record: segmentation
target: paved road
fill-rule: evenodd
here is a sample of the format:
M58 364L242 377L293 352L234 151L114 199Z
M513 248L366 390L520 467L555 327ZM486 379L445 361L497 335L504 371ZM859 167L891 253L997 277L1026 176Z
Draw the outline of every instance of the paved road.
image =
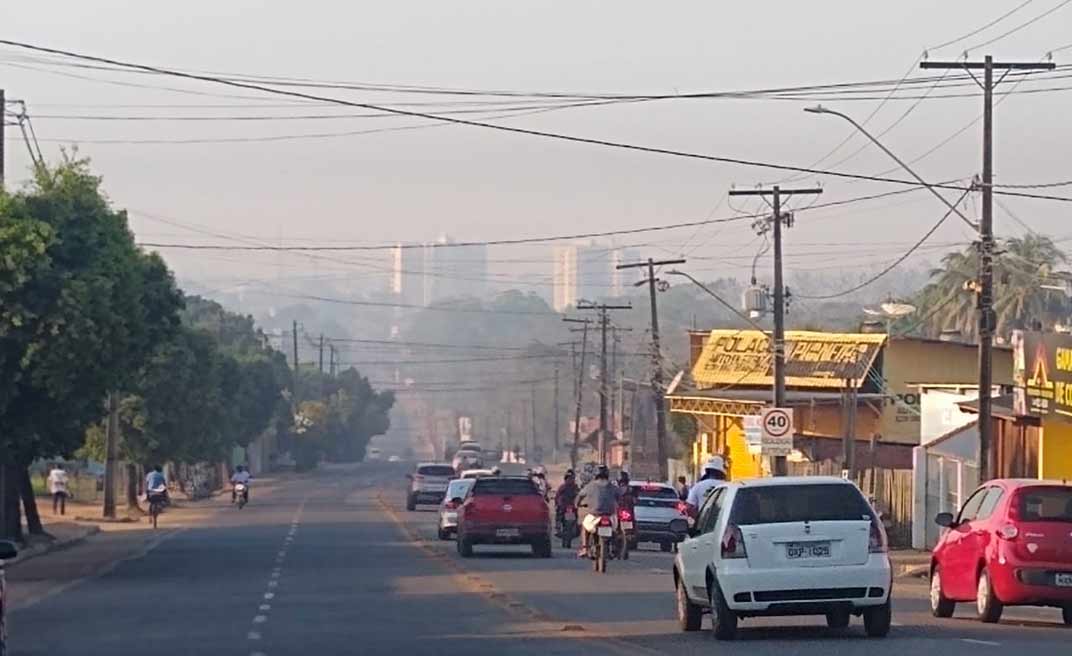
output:
M668 554L638 552L629 562L611 562L608 575L596 576L587 564L558 549L553 560L532 559L522 550L501 548L479 551L479 557L461 561L451 544L434 538L434 513L402 511L401 471L386 465L324 471L284 482L240 511L225 507L207 527L188 528L169 535L140 557L122 562L110 571L13 612L10 623L14 656L81 654L320 654L706 654L714 647L707 633L681 634L674 625ZM1066 654L1071 631L1057 625L1053 611L1013 610L1000 626L984 626L969 619L935 620L928 615L923 582L897 582L894 630L886 640L864 639L858 620L849 631L831 632L815 620L748 620L738 642L718 645L724 653L865 654L942 653L948 655L1009 648L1040 656Z

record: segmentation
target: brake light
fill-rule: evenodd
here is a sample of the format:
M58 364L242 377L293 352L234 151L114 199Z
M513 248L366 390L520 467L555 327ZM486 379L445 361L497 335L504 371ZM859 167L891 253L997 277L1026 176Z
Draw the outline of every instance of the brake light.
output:
M888 552L888 542L885 530L877 517L873 516L871 522L869 538L869 553L884 553Z
M747 554L745 545L743 535L739 527L731 524L726 529L721 546L721 552L722 558L746 558Z
M629 510L625 509L620 509L618 514L621 521L632 521L632 515Z
M686 516L688 515L688 504L683 501L677 501L676 508L679 513Z
M609 516L601 516L599 522L599 526L611 526L612 524L611 520Z
M1009 524L998 530L998 536L1006 540L1015 540L1019 533L1018 529L1015 525Z

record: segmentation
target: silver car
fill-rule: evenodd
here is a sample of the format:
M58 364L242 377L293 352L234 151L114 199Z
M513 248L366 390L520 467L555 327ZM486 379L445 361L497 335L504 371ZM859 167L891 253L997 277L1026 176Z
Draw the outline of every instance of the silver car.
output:
M439 539L444 540L450 539L452 535L456 535L458 514L455 499L464 498L475 481L475 478L455 479L449 483L445 497L441 503L439 509L438 534Z
M630 484L634 503L635 538L631 548L635 548L637 543L644 542L658 543L662 551L669 552L673 549L673 545L687 537L688 521L684 503L680 501L677 492L672 486L662 483L648 483L634 482Z

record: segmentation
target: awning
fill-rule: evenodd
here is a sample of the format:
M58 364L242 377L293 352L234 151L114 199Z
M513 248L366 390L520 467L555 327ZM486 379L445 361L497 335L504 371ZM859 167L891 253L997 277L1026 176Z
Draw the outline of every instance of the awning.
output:
M1029 415L1018 415L1015 411L1013 405L1014 403L1012 394L1005 394L991 398L991 412L992 416L1000 417L1004 419L1025 421L1026 423L1037 424L1037 418ZM964 411L978 414L979 410L979 399L957 403L957 406Z

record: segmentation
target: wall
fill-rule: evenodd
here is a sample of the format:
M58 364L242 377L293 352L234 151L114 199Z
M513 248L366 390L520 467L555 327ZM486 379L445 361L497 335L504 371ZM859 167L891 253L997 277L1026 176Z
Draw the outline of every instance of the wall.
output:
M976 345L914 338L895 338L889 342L883 357L883 375L888 392L893 398L887 399L884 409L881 431L884 440L916 445L920 444L920 407L918 390L910 385L923 383L970 385L978 381L978 351ZM1012 385L1012 350L1005 348L995 348L993 352L993 380L995 385Z
M976 421L977 414L962 411L957 404L961 402L974 400L979 397L975 389L961 393L953 390L943 389L923 389L920 396L920 432L921 444L926 444L933 440L946 434L955 429Z
M1065 423L1053 420L1046 420L1043 425L1040 451L1039 476L1044 479L1065 480L1072 479L1072 424Z

